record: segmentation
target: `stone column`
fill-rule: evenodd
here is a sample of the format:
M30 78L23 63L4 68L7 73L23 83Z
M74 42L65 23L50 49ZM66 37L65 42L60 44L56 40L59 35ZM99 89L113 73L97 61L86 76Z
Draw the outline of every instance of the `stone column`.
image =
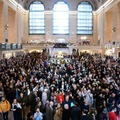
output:
M29 27L28 29L29 23L28 25L29 21L28 22L29 18L28 20L29 13L28 12L22 16L25 18L23 18L24 22L24 26L23 24L24 28L23 31L24 29L24 34L23 32L24 36L22 42L22 43L26 43L30 42L29 39Z
M90 41L95 44L93 45L98 45L99 43L98 38L97 25L97 14L94 14L93 12L93 41Z
M106 18L104 9L104 7L100 13L99 12L97 16L98 22L97 20L98 24L97 22L98 26L97 28L98 34L98 43L99 43L101 47L101 52L102 50L101 54L104 55L105 50L104 45L105 47L105 24Z
M118 7L116 2L113 7L113 21L112 34L112 45L113 43L112 49L113 49L112 53L113 57L117 57L118 50L116 49L118 49L116 45L117 45L117 26L118 12Z
M18 8L17 11L17 43L22 43L23 41L22 42L23 38L23 36L24 32L23 34L24 29L24 25L23 27L24 23L24 19L23 21L24 13L22 13Z
M70 31L69 40L71 40L67 42L77 43L75 42L77 42L76 35L76 30L77 22L76 24L77 20L76 22L77 18L77 12L75 11L70 11Z
M8 19L8 5L5 3L3 3L4 8L3 6L4 11L3 9L4 15L4 27L5 25L4 30L4 41L7 42L10 41L8 39L8 32L9 28ZM8 41L7 41L7 40L8 40Z
M45 36L45 40L46 42L50 40L51 41L53 41L54 38L52 36L52 11L45 11L45 23L46 29L45 27L46 32L45 30L46 35Z
M105 45L104 44L104 35L105 29L104 31L105 18L104 7L103 10L99 13L98 14L98 39L101 46Z
M1 2L0 5L0 43L4 42L4 30L5 28L4 23L4 14L3 10L4 12L3 2Z
M115 42L116 42L117 36L117 30L116 32L117 24L117 20L118 14L117 16L118 12L118 8L116 3L113 8L113 21L112 34L112 41Z

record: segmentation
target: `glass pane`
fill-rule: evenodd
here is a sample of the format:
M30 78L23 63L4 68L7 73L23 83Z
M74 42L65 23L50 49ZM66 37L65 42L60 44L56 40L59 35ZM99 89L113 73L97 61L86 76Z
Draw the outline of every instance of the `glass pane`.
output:
M29 33L32 34L41 34L45 33L45 20L44 11L44 7L42 3L38 1L35 1L37 2L33 2L30 6L29 11Z
M92 34L93 32L93 17L92 13L93 9L92 11L92 5L88 2L81 2L78 6L77 22L77 34Z
M54 5L53 10L53 34L68 34L69 32L69 10L68 6L65 2L59 1L61 2L58 2Z

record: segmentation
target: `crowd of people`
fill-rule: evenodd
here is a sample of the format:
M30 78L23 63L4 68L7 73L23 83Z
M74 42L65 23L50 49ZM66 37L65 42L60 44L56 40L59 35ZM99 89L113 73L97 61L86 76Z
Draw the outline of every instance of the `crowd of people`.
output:
M44 56L40 53L34 52L33 53L29 53L22 56L12 57L9 59L2 59L0 62L0 112L4 120L8 120L8 115L10 111L13 111L13 120L75 120L120 120L120 59L115 59L110 56L102 56L98 54L91 55L87 53L82 53L77 56L69 56L70 61L63 64L51 63L48 58L44 60Z

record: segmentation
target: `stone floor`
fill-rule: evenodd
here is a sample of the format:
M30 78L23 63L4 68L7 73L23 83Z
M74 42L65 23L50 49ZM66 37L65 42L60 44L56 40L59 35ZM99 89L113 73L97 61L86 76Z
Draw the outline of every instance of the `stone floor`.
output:
M13 120L13 112L11 110L9 113L9 120Z
M11 110L8 115L9 120L13 120L13 112ZM3 120L2 115L1 113L0 116L0 120Z

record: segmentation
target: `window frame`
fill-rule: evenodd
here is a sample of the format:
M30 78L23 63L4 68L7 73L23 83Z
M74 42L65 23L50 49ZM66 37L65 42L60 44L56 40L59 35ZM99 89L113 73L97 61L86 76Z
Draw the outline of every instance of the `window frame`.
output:
M93 35L94 29L94 21L93 10L93 6L90 2L86 1L83 1L79 3L77 7L77 12L76 25L76 34L79 35ZM80 26L77 25L81 23L81 22L80 23L81 19L81 18L78 17L78 14L84 13L88 13L86 12L90 13L90 11L84 11L86 10L80 11L79 12L78 7L81 5L85 5L81 3L86 3L91 6L92 10L91 12L92 16L91 14L92 18L87 20L92 20L92 23L88 24L93 26L82 26L78 25ZM85 29L87 30L79 29L77 28L82 28L80 27L86 27L84 28L90 27L91 29L92 30ZM87 19L86 20L84 15L81 16L83 17L84 16L83 20L82 21L85 20L86 22ZM84 22L85 25L87 23L85 22ZM93 33L88 33L88 32L92 32ZM83 34L82 32L83 30L84 32ZM79 30L79 34L78 32ZM86 34L85 32L86 30ZM79 19L78 20L78 18L79 18ZM78 23L78 21L79 21L79 22ZM84 23L82 23L82 24L83 24ZM80 32L81 31L81 34Z
M44 4L41 1L34 1L32 3L30 3L30 5L29 5L29 14L28 14L28 33L29 35L45 35L45 30L46 28L45 28L45 21L46 19L45 19L45 13L44 12L45 12L45 7ZM38 5L42 5L44 7L44 10L42 10L40 11L39 9L37 12L42 12L44 14L44 18L39 18L40 19L40 21L42 20L44 24L44 26L41 26L39 27L40 28L40 27L44 27L44 29L30 29L30 27L37 27L37 26L30 26L30 21L31 21L31 18L30 18L30 6L33 4L34 4L38 2L39 4ZM39 30L39 31L43 31L44 33L40 32L39 33L35 33L35 32L33 33L30 32L30 30ZM32 19L36 19L36 18L32 18ZM35 9L34 11L36 11ZM33 11L32 11L33 12ZM43 20L42 19L43 19Z
M70 12L68 4L64 1L57 1L54 5L52 11L53 11L52 18L52 35L69 35L70 33L70 17L69 10ZM55 30L59 30L59 28L57 26L53 26L54 22L54 12L57 12L55 13L60 12L65 12L63 11L56 11L54 10L54 6L57 4L59 4L59 2L63 2L66 6L67 4L68 10L64 11L67 12L68 12L68 17L67 22L68 20L68 26L61 27L65 29L64 30L66 29L67 30L67 33L63 33L62 31L62 33L58 33L57 31L57 33L53 32L55 31L54 27L57 27L58 29ZM62 20L62 19L63 18L59 19ZM63 20L65 20L64 18ZM69 28L67 29L65 28Z

